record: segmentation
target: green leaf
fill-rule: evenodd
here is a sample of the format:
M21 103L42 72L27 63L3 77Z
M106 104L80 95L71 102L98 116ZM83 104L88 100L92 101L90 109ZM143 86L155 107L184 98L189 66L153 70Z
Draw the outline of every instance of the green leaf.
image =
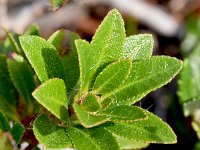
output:
M9 60L8 58L7 61L8 67L11 79L13 82L13 83L20 94L21 94L23 98L31 109L30 108L29 113L32 113L33 109L33 98L31 94L33 90L34 90L36 86L34 82L34 75L32 70L29 65L24 58L19 55L15 54L17 53L12 53L10 56Z
M118 61L111 64L106 67L99 75L96 79L94 85L93 89L95 94L99 94L104 95L113 91L117 89L124 81L128 76L129 75L132 63L132 61L130 60L121 60L123 61Z
M134 60L134 61L139 60L145 59L151 57L153 49L154 41L153 43L153 38L151 34L141 34L132 36L126 38L124 46L124 52L123 56L124 58L128 58Z
M66 134L65 128L54 125L44 114L37 117L33 124L33 128L34 134L38 141L46 148L67 148L71 146L71 142L67 135Z
M32 25L28 27L28 28L24 34L27 35L35 35L40 36L40 33L39 28L37 24L32 24Z
M138 142L147 143L176 143L176 135L168 125L155 115L149 112L144 110L146 115L148 116L148 119L146 119L134 122L128 123L111 123L108 125L102 125L112 133L115 135L122 137L126 139L131 140Z
M67 0L51 0L51 4L53 8L54 12L55 11L57 10L67 2L69 1Z
M183 68L180 73L180 77L178 81L179 88L178 91L179 100L181 104L182 104L187 101L188 101L193 98L197 96L198 95L198 91L196 85L195 87L195 82L196 82L192 76L192 72L191 68L192 69L190 65L190 60L186 59L184 61ZM188 89L189 86L189 91Z
M2 111L0 111L0 133L5 131L9 131L10 129L9 121L8 120Z
M49 37L48 42L52 44L58 51L58 53L61 49L62 48L65 36L65 30L58 30L55 32Z
M111 121L118 122L131 122L141 120L147 119L147 117L143 110L140 108L135 106L131 107L133 106L119 106L117 107L112 109L108 109L104 111L98 113L101 114L106 115Z
M96 128L86 129L80 128L68 127L67 129L66 127L67 133L72 141L73 144L77 150L111 150L111 149L115 150L119 150L119 148L118 143L117 143L115 138L113 137L111 133L102 128Z
M133 104L138 101L150 92L155 90L171 81L174 76L179 72L182 67L182 62L178 59L166 56L155 56L141 61L133 62L132 65L131 70L125 82L121 82L123 83L116 89L104 95L101 95L101 100L100 98L100 102L107 101L107 99L112 99L112 107L115 107L119 105L128 105ZM120 82L122 81L117 81Z
M25 128L24 127L21 123L17 122L13 125L13 126L11 130L11 133L13 137L17 144L19 144L22 138L25 131Z
M70 50L68 54L67 55L63 55L62 57L62 61L66 74L66 85L69 92L71 92L75 86L80 76L79 67L78 57L77 50L75 44L75 40L81 38L78 35L72 32L69 33L70 46Z
M82 125L86 128L89 128L100 125L100 124L104 123L110 119L107 116L103 115L98 116L91 114L87 112L80 106L76 103L74 103L73 106L75 112L81 124Z
M59 30L57 31L51 35L51 37L47 41L53 44L61 56L62 63L65 71L66 77L66 86L68 90L69 94L72 91L76 84L79 78L79 67L78 56L75 44L75 40L80 38L78 35L72 32L70 32L66 30ZM71 49L64 49L64 45L66 38L69 38L69 48Z
M199 94L200 90L200 83L199 85L200 81L200 61L199 63L200 55L200 50L199 52L200 46L200 41L199 44L198 42L196 46L192 51L192 52L189 57L190 65L192 74L191 79L192 77L195 82L195 86ZM198 94L197 96L199 96Z
M92 41L91 44L90 44L85 41L81 40L77 40L76 43L79 58L80 74L80 81L81 85L80 89L80 93L84 93L90 89L96 76L99 71L101 71L104 66L119 59L123 54L123 49L125 36L124 23L120 14L115 8L114 10L110 11L101 24L97 30L95 35L94 36Z
M9 77L9 73L7 67L6 57L2 55L0 55L0 95L1 99L5 99L5 101L6 101L12 105L15 105L16 104L15 95L15 90L13 85L12 82Z
M65 74L63 66L61 60L57 51L55 47L45 40L37 36L31 35L24 35L20 37L20 42L24 51L25 54L40 80L41 81L43 82L51 78L59 78L65 80Z
M16 91L12 83L12 82L9 77L9 73L7 67L6 57L2 55L0 55L0 109L4 111L5 115L10 119L12 119L16 121L19 119L15 108L16 104L16 100L15 97Z
M21 52L21 51L18 39L19 36L16 34L11 34L10 32L3 28L4 32L5 32L7 37L9 41L9 44L7 44L11 47L13 51L18 53L19 55Z
M101 107L100 103L98 101L98 97L92 94L88 94L84 99L82 103L81 102L81 106L85 111L90 112L97 112Z
M147 147L148 145L149 147L149 143L147 143L137 142L132 140L126 139L122 137L115 135L113 136L115 136L117 141L119 144L121 149L125 150L126 149L130 150L131 149L142 149L143 147L143 149Z
M68 110L67 112L68 104L68 100L66 94L66 90L65 85L63 80L56 78L55 78L47 81L38 87L32 94L35 99L48 110L58 118L64 121L66 121L68 118Z

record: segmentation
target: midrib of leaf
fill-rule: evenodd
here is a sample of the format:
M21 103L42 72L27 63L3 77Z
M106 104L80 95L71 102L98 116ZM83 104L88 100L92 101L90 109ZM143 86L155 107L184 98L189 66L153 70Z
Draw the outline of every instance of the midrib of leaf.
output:
M101 149L97 144L96 146L95 141L91 140L93 139L88 136L90 135L85 134L83 131L79 130L76 128L73 129L76 130L81 133L90 141L91 141L91 145L90 143L91 146L93 144L96 148L97 150L101 150ZM71 140L73 144L73 140L70 138ZM70 137L70 135L68 136ZM89 145L88 146L89 148Z
M103 95L102 94L102 99L99 100L102 102L107 98L108 98L118 92L126 88L135 85L133 84L137 84L141 82L145 82L144 81L157 76L157 74L162 74L170 71L174 69L175 68L177 67L172 67L169 69L167 69L163 71L160 71L155 74L153 72L153 75L147 77L139 80L135 82L134 81L129 83L129 84L127 83L126 85L122 86L115 90L107 94ZM148 92L152 91L158 88L155 88L157 87L153 88L147 91ZM167 80L165 83L161 84L160 85L160 86L164 85L166 85L164 84L168 82ZM179 70L174 73L175 75ZM171 80L173 77L172 75ZM139 94L141 95L144 93ZM137 98L139 96L138 94Z
M89 90L90 89L93 83L91 82L95 81L92 79L96 78L94 77L98 68L100 67L101 61L101 60L103 57L106 49L105 49L107 45L108 41L109 41L111 36L110 36L112 32L110 31L113 31L113 26L114 28L113 24L115 23L112 23L112 27L111 25L109 32L106 36L108 40L106 40L106 43L105 43L100 51L101 51L101 53L97 62L95 65L94 70L91 75L91 77L92 81L91 79L89 83L88 81L88 85L85 87ZM90 44L90 45L93 49L93 40Z

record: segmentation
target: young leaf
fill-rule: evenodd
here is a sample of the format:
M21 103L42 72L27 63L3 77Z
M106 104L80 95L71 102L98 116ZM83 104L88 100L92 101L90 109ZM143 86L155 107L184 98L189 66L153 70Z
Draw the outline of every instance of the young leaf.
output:
M51 0L51 4L53 8L54 11L58 10L59 8L65 4L68 0Z
M13 51L18 53L19 55L21 52L21 50L19 45L18 36L20 36L16 34L14 35L13 35L8 31L5 29L3 29L6 34L9 41L10 48L11 46ZM18 37L15 37L16 36Z
M192 72L191 63L189 59L185 59L184 61L183 68L180 73L180 78L178 82L179 87L178 94L180 103L183 104L185 102L186 102L195 97L198 96L198 89L195 84L196 80L192 77ZM189 90L186 88L189 87Z
M31 107L32 109L29 112L30 113L32 113L33 105L32 103L33 99L32 95L31 94L33 90L34 90L36 86L34 82L34 78L33 77L34 75L29 65L24 58L19 55L15 54L17 53L12 53L10 56L9 60L8 58L7 61L8 67L11 79L13 82L13 83L18 91L22 96L29 106L30 107Z
M111 133L102 128L95 128L87 129L71 127L67 127L69 128L66 128L67 133L72 141L73 144L77 150L109 150L113 149L115 150L119 150L119 148L118 143L117 143L115 138L113 137Z
M66 121L68 118L68 113L67 109L68 107L68 100L66 94L66 90L65 85L63 80L56 78L55 78L47 81L37 88L32 94L35 99L48 110L58 118L64 121Z
M63 55L62 58L62 62L65 70L66 76L66 85L69 92L73 91L72 90L75 86L79 78L80 74L79 70L79 66L77 50L75 45L75 41L76 39L80 39L80 37L76 34L72 32L69 33L70 46L70 50L68 54L67 55Z
M28 28L24 34L25 35L35 35L40 36L40 33L39 28L37 24L33 24L29 27Z
M48 42L49 42L57 49L58 53L61 49L62 48L65 35L65 30L59 30L57 31L50 36L48 40Z
M128 149L126 150L135 149L142 149L143 147L143 149L147 147L149 144L150 143L146 143L138 142L132 140L126 139L122 137L115 135L114 135L116 139L119 144L121 149L125 150Z
M69 94L72 91L76 84L79 78L79 68L77 51L75 45L75 41L76 39L80 39L80 37L76 34L75 33L64 30L59 30L57 31L51 35L51 36L48 40L48 42L52 43L54 45L61 56L62 63L65 71L66 77L66 86L68 90ZM66 37L69 38L69 50L65 48L65 49L63 48Z
M179 72L182 67L182 62L179 60L171 57L165 56L155 56L148 59L136 62L133 62L132 65L130 73L125 82L124 82L116 89L106 94L101 97L100 101L104 101L108 99L113 99L112 106L113 107L115 107L119 105L128 105L133 104L138 101L150 92L162 86L167 83Z
M19 144L25 131L25 129L23 125L21 123L17 122L16 122L13 126L11 130L11 133L13 137L17 144Z
M123 57L126 58L132 59L133 61L145 59L151 57L153 49L154 41L153 43L153 38L151 34L138 34L140 35L136 35L128 37L125 39L124 50Z
M67 148L71 146L71 142L67 135L66 134L65 128L64 128L54 125L44 114L37 117L33 124L33 128L34 134L39 142L46 148L55 148L59 149L63 148Z
M89 90L96 75L102 68L104 66L112 62L117 60L122 56L123 52L123 48L125 36L124 23L121 16L118 11L115 9L111 11L110 11L101 24L97 30L96 34L95 34L91 43L91 44L88 43L82 40L77 40L76 43L79 58L80 74L80 81L81 85L80 92L83 93Z
M132 63L132 61L130 60L121 60L123 61L118 61L111 64L102 71L96 79L94 85L93 89L95 94L99 94L104 95L113 91L117 89L124 81L128 76L129 75Z
M141 120L139 121L128 123L112 123L109 125L102 125L112 133L115 135L122 137L126 139L132 140L137 142L148 143L176 143L176 136L172 130L168 125L155 115L149 112L144 110L145 113L148 117L148 119Z
M74 103L73 106L75 112L80 122L85 128L89 128L100 125L100 124L104 123L110 119L107 116L103 115L98 116L91 114L87 112L80 106L76 103Z
M28 35L24 35L20 37L20 42L24 51L24 52L30 63L34 69L40 80L41 81L43 82L51 78L59 78L65 80L65 74L63 66L61 60L57 51L55 47L45 40L39 37L40 36Z
M135 106L131 107L133 106L119 106L117 107L112 109L108 109L104 111L98 113L101 114L106 115L111 121L118 122L131 122L140 120L147 119L147 117L143 110L140 108Z
M98 101L98 97L92 94L88 94L84 99L82 103L81 102L81 106L85 111L90 112L97 112L101 107L100 103Z
M2 111L0 111L0 133L5 131L9 131L10 129L9 121L8 120L5 115L4 115Z

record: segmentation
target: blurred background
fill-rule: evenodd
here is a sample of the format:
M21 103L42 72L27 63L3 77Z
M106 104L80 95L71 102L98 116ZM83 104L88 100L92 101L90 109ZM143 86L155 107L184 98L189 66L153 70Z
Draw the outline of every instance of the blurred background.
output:
M49 0L0 0L0 27L6 28L8 31L22 34L33 22L39 26L42 37L47 38L58 29L63 28L78 33L83 38L90 41L95 32L96 29L109 10L116 8L120 11L125 21L126 32L127 36L142 33L149 33L153 35L155 44L154 45L154 55L167 55L182 59L187 58L188 56L198 44L200 40L200 0L118 0L68 0L65 6L55 11L52 10ZM184 116L182 106L178 96L177 97L178 85L177 79L178 81L179 76L172 80L173 81L160 89L147 95L138 105L156 114L169 124L177 134L178 140L178 144L169 145L151 144L146 150L154 150L164 148L172 148L186 150L200 149L196 133L191 125L193 118ZM0 29L0 41L5 40L5 33ZM186 90L191 90L188 86ZM196 69L200 69L199 65Z

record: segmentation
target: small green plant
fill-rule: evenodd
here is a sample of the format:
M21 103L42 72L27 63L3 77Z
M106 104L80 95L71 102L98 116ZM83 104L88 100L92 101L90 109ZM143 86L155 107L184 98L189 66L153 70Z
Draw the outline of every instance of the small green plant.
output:
M115 9L110 11L101 24L90 43L84 40L80 39L78 35L70 32L70 51L63 51L64 30L60 30L56 32L47 40L40 37L36 27L34 26L26 34L19 37L19 43L15 40L13 36L9 35L9 43L16 51L9 54L7 59L5 55L0 57L0 105L2 112L0 115L0 127L2 134L9 130L18 144L25 140L35 146L38 145L23 134L33 128L33 133L40 144L47 148L74 148L80 150L92 150L96 149L100 150L121 149L137 149L145 147L150 143L176 143L176 136L170 127L157 116L146 110L134 105L150 92L168 83L180 70L182 66L182 62L178 59L166 56L152 56L153 44L153 39L151 35L147 34L142 34L126 37L123 20L118 11ZM12 128L9 125L9 121L19 122L14 124ZM30 35L34 33L38 35Z

